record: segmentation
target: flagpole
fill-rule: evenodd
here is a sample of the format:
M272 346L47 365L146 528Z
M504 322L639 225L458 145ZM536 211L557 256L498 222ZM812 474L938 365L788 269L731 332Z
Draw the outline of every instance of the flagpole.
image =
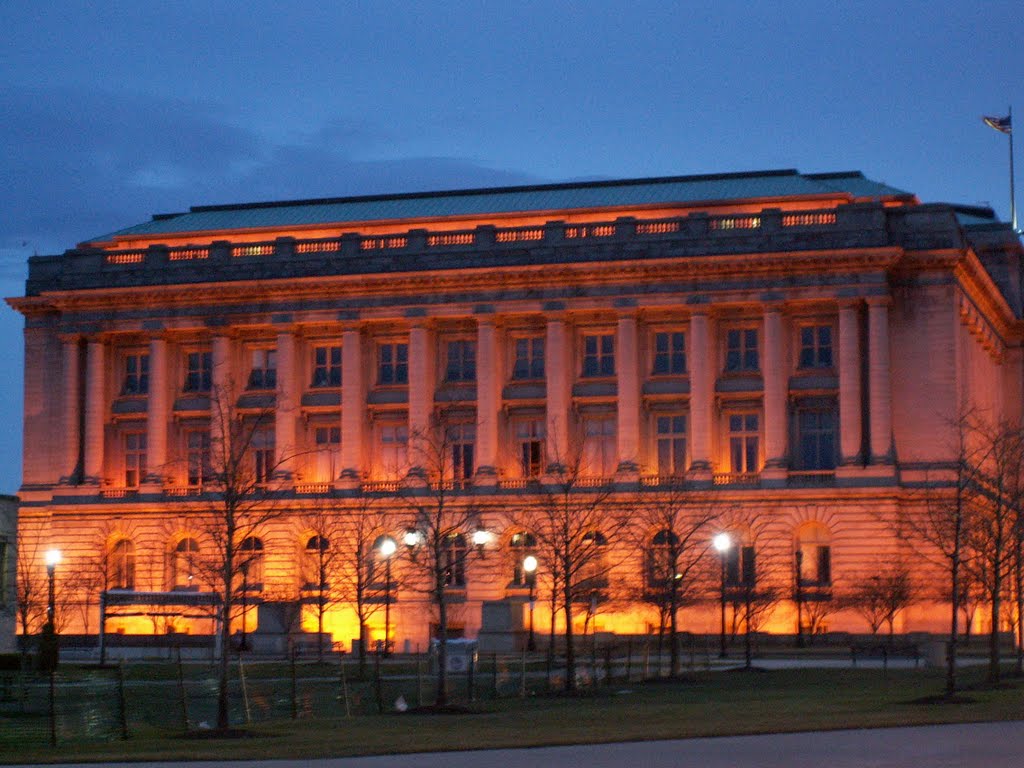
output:
M1008 115L1010 119L1011 130L1008 133L1009 144L1010 190L1010 205L1012 228L1015 233L1019 233L1017 223L1017 219L1015 201L1014 178L1014 161L1013 142L1012 119L1012 104L1008 109Z

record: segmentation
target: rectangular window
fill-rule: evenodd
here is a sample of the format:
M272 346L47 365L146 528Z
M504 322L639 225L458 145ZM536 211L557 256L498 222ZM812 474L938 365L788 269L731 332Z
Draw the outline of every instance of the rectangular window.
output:
M658 474L663 477L684 475L686 471L686 415L665 415L656 417L656 434L657 446Z
M545 340L543 336L520 338L515 339L515 359L513 367L512 378L519 380L544 379L545 375Z
M313 428L313 435L316 449L312 468L315 472L315 480L322 482L332 480L339 475L341 432L340 426L321 425Z
M598 477L611 477L617 468L616 422L613 417L589 418L584 421L583 474Z
M797 413L797 443L798 447L797 468L805 470L831 470L835 468L836 460L835 438L836 434L836 415L833 409L800 409Z
M212 480L210 445L210 434L206 431L193 430L186 433L187 483L191 486L198 486L206 484Z
M730 472L741 474L755 473L759 471L759 418L757 414L733 414L729 416Z
M138 487L145 477L146 467L146 432L131 432L124 435L125 479L125 487Z
M582 377L606 377L615 375L614 334L602 334L598 335L586 335L583 339L583 354L584 352Z
M471 382L476 380L476 342L471 340L455 340L447 343L447 360L445 382Z
M822 326L805 326L800 329L800 345L799 368L831 368L833 364L832 335L832 326L824 325Z
M754 329L733 329L727 331L726 371L730 372L751 371L759 371L758 338L758 331Z
M728 550L726 557L726 586L735 587L753 588L756 584L755 548L751 546L746 545L742 546L734 546Z
M186 355L186 372L184 386L184 390L188 392L210 392L212 385L212 352L191 352Z
M268 483L272 478L275 467L275 434L273 430L265 429L254 432L252 438L252 450L254 466L254 478L257 483Z
M314 366L311 386L315 388L320 387L340 387L342 380L342 348L338 346L319 346L314 349Z
M251 351L251 368L248 381L248 388L260 390L276 388L277 360L276 350L270 349L256 349Z
M545 427L543 419L531 419L516 422L514 427L516 448L521 473L521 477L532 478L538 477L543 473L545 464Z
M319 449L327 448L331 446L339 446L341 441L341 432L340 427L334 426L328 427L317 427L315 430L315 443Z
M829 545L801 544L800 549L800 580L802 586L819 587L825 587L831 585L831 549Z
M385 475L394 478L401 476L407 466L408 460L407 448L408 444L408 428L406 424L381 424L379 433L380 445L380 465Z
M149 355L145 353L125 355L124 360L124 373L122 389L122 395L139 395L148 393L149 365Z
M458 481L472 478L474 470L474 460L475 426L470 424L458 424L448 427L452 450L452 475L454 480Z
M682 374L686 372L685 337L683 332L660 332L655 334L654 341L655 341L653 375L663 375Z
M408 345L404 343L383 343L378 346L378 383L382 385L403 385L408 383Z

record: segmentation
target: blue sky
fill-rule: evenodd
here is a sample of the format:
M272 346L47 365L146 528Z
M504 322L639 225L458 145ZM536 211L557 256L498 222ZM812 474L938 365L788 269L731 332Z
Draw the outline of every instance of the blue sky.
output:
M1020 3L906 2L659 3L649 2L337 2L19 2L0 0L0 286L7 297L22 294L27 256L62 251L82 240L191 205L565 180L724 172L794 167L806 172L856 169L927 200L990 204L1008 219L1007 141L979 120L1017 104L1024 125L1024 46L1020 41ZM0 314L0 422L11 425L0 441L0 492L16 492L20 480L21 318L6 308Z

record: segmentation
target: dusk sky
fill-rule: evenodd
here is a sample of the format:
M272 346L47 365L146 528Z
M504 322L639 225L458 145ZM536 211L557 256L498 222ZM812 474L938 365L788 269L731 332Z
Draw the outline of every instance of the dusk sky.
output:
M981 114L1002 115L1014 103L1024 119L1024 61L1019 2L917 2L790 3L552 2L259 2L60 2L0 0L0 282L4 296L22 295L29 255L59 253L80 241L192 205L587 179L637 177L792 168L807 172L857 170L930 201L992 205L1003 220L1009 218L1007 138L982 124ZM8 307L0 311L0 424L0 492L16 493L21 475L22 319Z

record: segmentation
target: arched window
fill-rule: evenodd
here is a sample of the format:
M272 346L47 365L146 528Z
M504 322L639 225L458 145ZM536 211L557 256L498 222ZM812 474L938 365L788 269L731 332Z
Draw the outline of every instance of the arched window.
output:
M263 583L263 542L257 537L251 536L244 539L240 544L238 561L241 578L245 588L249 590L261 590Z
M389 570L389 564L396 557L397 549L397 543L391 535L383 534L375 538L370 552L366 559L366 583L377 589L387 588L390 577Z
M516 586L529 586L529 577L525 572L523 566L524 559L533 552L536 546L536 541L533 534L525 532L516 532L509 538L509 547L511 555L512 575L511 585Z
M748 530L740 532L730 532L731 545L724 555L726 568L726 586L734 588L753 589L757 582L756 550Z
M304 587L308 589L324 589L328 588L327 573L327 567L329 563L330 542L328 538L320 535L313 535L307 540L303 554L302 578Z
M646 572L648 586L657 589L665 589L671 580L675 578L677 569L676 556L678 552L678 536L670 530L664 529L655 533L649 544L646 555Z
M582 536L578 560L580 566L578 570L580 577L577 584L577 592L581 599L588 600L596 593L607 588L608 584L607 566L605 560L605 550L607 546L607 539L604 534L598 531L590 531Z
M445 569L445 582L448 587L465 587L466 581L465 563L467 551L465 539L461 534L453 534L448 537L443 554Z
M196 581L196 561L199 550L196 540L188 536L180 540L171 553L170 574L171 590L189 590L198 588Z
M827 527L819 522L807 522L799 527L795 551L796 565L802 587L826 587L831 585L831 536Z
M107 589L135 590L135 553L133 543L128 539L120 539L111 547L109 555Z

